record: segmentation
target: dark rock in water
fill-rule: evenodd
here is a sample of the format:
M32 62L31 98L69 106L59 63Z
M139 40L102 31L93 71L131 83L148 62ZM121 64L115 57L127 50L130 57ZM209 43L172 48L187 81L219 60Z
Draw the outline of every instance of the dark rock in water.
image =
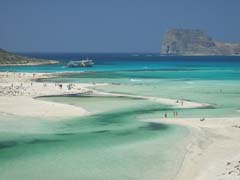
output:
M215 55L240 55L240 44L227 43L217 42L207 35L207 33L201 30L195 29L172 29L168 31L167 31L164 36L161 49L161 54L168 55L173 55L194 56Z

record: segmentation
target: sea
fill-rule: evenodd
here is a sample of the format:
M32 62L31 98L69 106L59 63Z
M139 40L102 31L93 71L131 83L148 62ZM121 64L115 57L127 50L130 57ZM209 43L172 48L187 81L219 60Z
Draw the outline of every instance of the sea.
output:
M178 112L178 117L184 118L233 117L240 117L240 57L234 56L230 57L224 56L189 57L179 56L162 56L158 54L132 53L24 53L20 55L32 57L59 60L61 64L55 65L7 67L0 67L0 71L23 72L56 72L58 76L48 79L43 79L42 81L63 83L109 83L105 86L96 86L92 89L106 92L169 98L204 103L208 103L209 107L182 109L149 101L144 99L118 96L114 97L104 96L88 96L80 95L45 97L38 98L44 101L58 102L82 107L89 111L90 115L82 117L64 117L60 119L52 118L15 116L10 114L0 114L0 179L11 180L147 180L172 180L179 171L185 155L190 136L190 130L182 126L148 122L145 120L158 119L164 120L165 112L170 117L174 117L172 112ZM94 61L94 67L78 68L67 68L67 61L84 59L88 57Z

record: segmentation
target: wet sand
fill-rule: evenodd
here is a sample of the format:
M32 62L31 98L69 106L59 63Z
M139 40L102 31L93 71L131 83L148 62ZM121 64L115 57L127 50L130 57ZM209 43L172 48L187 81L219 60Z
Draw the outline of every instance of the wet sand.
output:
M205 103L195 102L184 100L180 99L182 100L166 98L154 97L148 96L132 95L116 93L102 92L95 90L92 91L96 94L111 96L120 96L124 97L139 98L144 99L155 102L163 104L172 106L176 108L198 108L210 106L212 105Z
M174 124L183 126L188 127L191 131L190 140L184 160L182 166L179 171L175 179L176 180L184 180L188 179L195 180L236 180L240 179L240 145L239 141L240 137L240 117L233 118L227 117L225 118L205 118L205 120L199 120L202 118L174 118L154 119L146 120L149 122L156 122L170 124Z

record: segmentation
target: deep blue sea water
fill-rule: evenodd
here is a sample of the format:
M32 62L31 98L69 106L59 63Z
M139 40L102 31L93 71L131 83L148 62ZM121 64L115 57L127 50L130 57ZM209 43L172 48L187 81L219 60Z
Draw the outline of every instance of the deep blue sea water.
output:
M161 56L158 54L131 54L103 53L22 53L21 55L32 57L47 59L59 60L61 64L57 65L51 65L30 67L26 66L18 67L0 67L0 71L6 71L29 72L55 72L78 71L108 71L131 70L166 70L177 71L186 70L190 71L199 70L229 70L240 71L240 57L215 56L201 57L195 57L173 56ZM95 66L88 68L68 68L65 66L69 60L79 60L87 58L87 57L93 59Z

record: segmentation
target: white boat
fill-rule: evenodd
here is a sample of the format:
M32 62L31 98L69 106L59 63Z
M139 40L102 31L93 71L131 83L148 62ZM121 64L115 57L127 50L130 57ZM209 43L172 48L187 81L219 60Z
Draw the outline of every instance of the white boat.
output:
M69 61L67 65L67 67L92 67L94 64L92 60L90 59L85 59L87 60L73 61Z

